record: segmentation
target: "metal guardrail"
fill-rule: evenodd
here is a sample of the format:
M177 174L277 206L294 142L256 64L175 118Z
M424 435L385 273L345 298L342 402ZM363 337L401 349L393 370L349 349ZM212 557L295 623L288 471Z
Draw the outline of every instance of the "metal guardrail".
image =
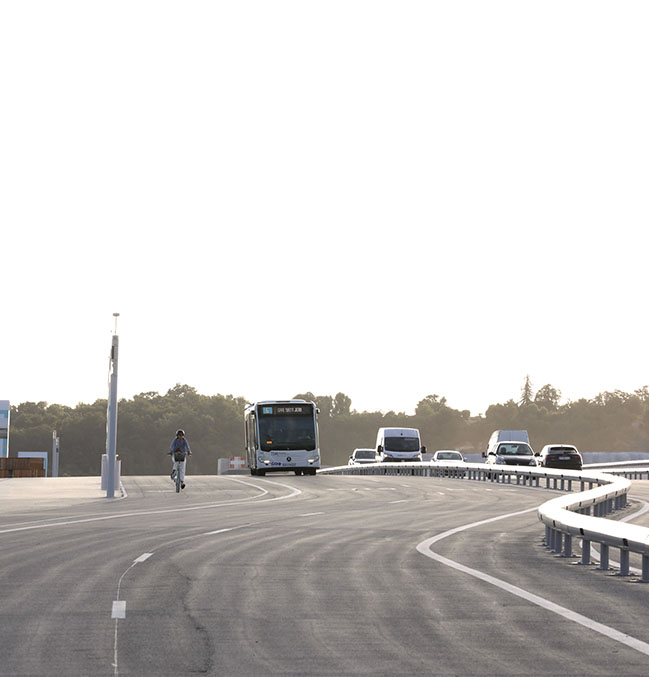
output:
M649 480L649 468L628 468L606 473L585 467L582 471L560 470L537 467L476 464L424 463L376 463L320 469L317 474L447 477L451 478L514 484L537 487L573 492L573 484L577 493L552 499L539 506L538 519L545 524L545 545L565 557L572 557L572 537L582 538L582 555L580 564L590 564L592 542L600 544L600 570L609 570L609 548L614 547L620 549L620 576L626 576L630 573L629 552L642 555L642 582L649 582L649 528L604 519L605 515L627 506L627 495L632 483L626 474L638 480L643 472Z
M625 470L629 468L642 468L646 473L649 466L649 460L645 458L646 459L611 462L591 463L588 464L584 463L583 468L586 469L590 469L607 470L611 468L620 468Z

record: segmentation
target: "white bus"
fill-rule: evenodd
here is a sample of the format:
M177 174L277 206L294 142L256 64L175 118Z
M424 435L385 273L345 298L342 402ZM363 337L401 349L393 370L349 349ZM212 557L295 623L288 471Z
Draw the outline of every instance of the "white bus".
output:
M244 411L246 451L247 464L252 475L264 475L268 472L279 471L294 471L296 475L307 474L315 475L320 465L317 418L318 411L315 403L302 400L285 400L283 401L262 401L247 406Z

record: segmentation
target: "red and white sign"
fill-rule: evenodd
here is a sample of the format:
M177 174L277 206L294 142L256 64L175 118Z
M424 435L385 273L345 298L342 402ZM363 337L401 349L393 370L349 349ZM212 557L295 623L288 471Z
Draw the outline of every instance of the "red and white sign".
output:
M244 457L236 456L232 456L229 460L229 469L244 469L246 466L246 462Z

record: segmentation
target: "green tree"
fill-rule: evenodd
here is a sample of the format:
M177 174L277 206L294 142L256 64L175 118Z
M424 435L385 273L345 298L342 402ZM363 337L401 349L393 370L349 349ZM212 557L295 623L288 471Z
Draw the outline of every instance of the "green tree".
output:
M525 378L524 384L521 390L521 398L519 401L519 405L524 406L532 403L533 399L533 389L529 374Z
M351 400L348 396L341 392L339 392L334 397L331 415L337 417L350 415L351 404Z
M557 409L561 396L561 392L556 389L549 384L546 384L537 391L533 402L540 407L544 407L550 411L554 411Z

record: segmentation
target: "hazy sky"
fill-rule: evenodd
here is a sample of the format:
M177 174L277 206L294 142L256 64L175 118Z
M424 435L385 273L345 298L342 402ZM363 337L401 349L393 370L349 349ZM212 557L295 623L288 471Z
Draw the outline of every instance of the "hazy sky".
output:
M489 404L518 398L526 373L537 388L549 382L571 400L618 388L630 391L649 383L647 356L647 246L649 167L648 2L412 1L353 1L90 2L5 0L0 6L0 198L2 297L0 399L71 404L105 398L113 312L121 312L119 397L168 389L180 381L205 394L232 394L250 399L286 398L307 390L320 394L346 393L357 410L410 411L431 392L446 396L451 406L480 414Z

